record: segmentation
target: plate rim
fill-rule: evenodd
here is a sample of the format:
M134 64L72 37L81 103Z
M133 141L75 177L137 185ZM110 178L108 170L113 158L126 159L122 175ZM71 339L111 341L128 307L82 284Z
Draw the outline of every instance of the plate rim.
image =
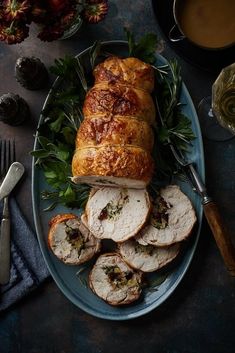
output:
M32 159L32 184L31 188L34 223L39 244L43 257L53 279L58 287L67 299L71 301L76 307L93 316L99 318L114 321L124 321L140 317L147 314L153 310L156 309L171 296L184 277L192 261L199 239L201 231L203 209L201 205L198 217L201 221L198 222L197 233L186 264L177 279L170 288L157 299L158 305L155 301L151 304L134 313L126 314L119 314L115 315L111 314L103 314L85 305L81 302L76 301L74 296L70 293L71 291L64 281L62 277L58 277L57 273L54 269L54 264L48 260L46 254L49 255L48 250L44 252L45 242L40 235L42 232L41 227L41 223L38 219L37 215L38 213L36 207L36 195L37 185L35 177L35 156ZM182 87L188 103L193 113L193 116L197 118L194 120L197 130L201 133L197 137L199 145L201 146L202 155L200 155L200 167L202 180L205 180L205 172L204 151L201 130L196 110L192 99L186 86L183 81ZM101 42L102 45L122 45L127 46L127 41L123 40L110 40ZM47 96L43 104L42 110L44 109L50 97L52 91L60 79L58 76L53 83L47 94ZM91 47L91 45L74 56L79 57L85 55ZM36 131L33 149L34 151L38 144L38 131ZM38 128L43 120L42 113L40 116L37 127ZM160 54L157 54L157 56L168 62L166 58Z

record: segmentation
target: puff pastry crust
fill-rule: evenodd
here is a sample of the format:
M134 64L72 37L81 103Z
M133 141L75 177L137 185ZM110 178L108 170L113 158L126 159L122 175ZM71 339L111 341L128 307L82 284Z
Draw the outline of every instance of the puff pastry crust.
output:
M152 67L135 58L122 59L115 57L110 57L94 69L95 84L87 93L83 108L84 119L77 133L76 142L76 148L72 162L73 181L77 183L89 183L93 185L111 185L120 187L143 188L150 182L154 167L151 152L154 140L152 127L155 123L155 107L151 95L154 85L154 72Z
M154 125L155 119L155 107L151 96L148 92L118 83L99 83L94 86L87 94L85 100L83 110L84 117L88 118L95 115L110 116L125 116L129 117L131 116L147 122L152 125Z
M116 57L110 57L100 64L96 66L94 71L95 81L95 85L102 82L119 83L136 88L141 89L150 93L154 90L154 74L151 66L136 58L131 57L129 58L123 59Z
M104 145L132 145L136 146L141 147L147 151L151 152L153 147L154 139L152 128L144 121L135 118L119 117L92 117L89 119L85 119L80 126L79 130L76 137L76 148L80 148Z
M100 176L108 176L119 177L144 180L146 183L150 182L153 170L153 160L150 154L145 150L139 147L127 145L123 146L113 145L114 146L108 145L109 146L92 147L77 149L74 155L72 165L72 172L75 177L80 175L87 176L93 175Z

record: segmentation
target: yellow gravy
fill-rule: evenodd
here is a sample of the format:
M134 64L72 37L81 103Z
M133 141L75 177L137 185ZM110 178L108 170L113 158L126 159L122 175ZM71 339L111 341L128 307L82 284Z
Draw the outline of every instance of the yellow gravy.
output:
M211 48L217 48L226 46L235 43L235 0L184 0L180 2L180 7L177 15L179 22L181 28L186 37L198 45Z

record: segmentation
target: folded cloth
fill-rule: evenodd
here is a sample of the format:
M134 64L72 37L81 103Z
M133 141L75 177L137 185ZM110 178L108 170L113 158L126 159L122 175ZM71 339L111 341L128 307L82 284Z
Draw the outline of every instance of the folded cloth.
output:
M10 198L11 231L11 274L9 283L5 285L0 285L0 312L6 309L18 301L30 292L36 288L50 275L45 263L35 235L27 223L15 200ZM0 207L0 220L2 213L2 201Z

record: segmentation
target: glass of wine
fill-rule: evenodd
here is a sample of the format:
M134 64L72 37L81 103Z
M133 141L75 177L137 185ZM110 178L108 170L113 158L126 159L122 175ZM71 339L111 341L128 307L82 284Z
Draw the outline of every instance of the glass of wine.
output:
M211 140L220 141L225 141L235 137L235 63L226 67L222 70L216 80L212 86L212 96L207 97L202 99L202 100L199 104L198 111L199 109L199 117L201 125L203 135Z

